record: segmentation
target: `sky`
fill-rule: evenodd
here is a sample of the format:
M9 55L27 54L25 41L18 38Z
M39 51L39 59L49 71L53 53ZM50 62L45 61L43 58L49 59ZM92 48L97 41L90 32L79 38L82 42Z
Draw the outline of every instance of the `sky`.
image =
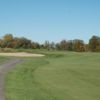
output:
M0 0L0 37L4 36L6 33L10 33L18 37L25 37L34 41L42 43L46 40L57 42L63 39L69 40L74 39L82 39L86 42L88 42L89 38L91 38L92 35L95 35L100 36L100 0Z

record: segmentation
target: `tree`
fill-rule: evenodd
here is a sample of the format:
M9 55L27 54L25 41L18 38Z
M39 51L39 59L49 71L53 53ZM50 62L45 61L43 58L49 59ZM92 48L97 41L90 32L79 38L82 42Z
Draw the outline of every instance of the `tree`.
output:
M4 40L0 39L0 48L4 47L3 46L3 41Z
M73 50L77 52L81 52L85 51L85 47L84 42L83 40L75 39L77 40L73 40Z
M50 50L50 45L49 41L45 41L44 46L44 48Z
M92 37L89 41L89 48L92 52L99 51L100 51L100 37L96 36L92 36Z
M66 40L62 40L60 43L60 49L63 50L67 50L68 48L68 44Z
M17 48L15 49L21 48L22 45L21 40L20 38L16 37L15 36L13 43L13 48Z
M30 48L31 48L31 40L28 39L24 37L22 37L21 39L20 37L21 47L23 48L27 48L25 49Z
M51 45L48 47L52 50L56 49L55 48L55 44L56 43L52 42L48 45Z
M85 47L85 51L89 51L89 44L85 44L84 47Z
M12 48L13 44L12 46L13 40L13 35L11 34L6 34L3 38L3 46L7 48Z
M6 34L3 38L3 40L9 42L9 41L13 41L13 35L11 34Z
M61 50L60 45L60 43L56 43L55 46L56 50Z
M73 41L71 40L67 42L68 47L68 51L73 51Z

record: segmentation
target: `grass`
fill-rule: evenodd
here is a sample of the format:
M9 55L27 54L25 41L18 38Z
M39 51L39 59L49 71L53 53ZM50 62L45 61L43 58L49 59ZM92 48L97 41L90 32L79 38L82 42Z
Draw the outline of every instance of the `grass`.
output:
M21 52L34 53L43 53L46 52L44 53L48 52L47 53L49 52L45 49L25 49L21 48L17 49L9 48L0 48L0 52L3 53L1 52L5 53L4 52L6 53L10 53Z
M22 64L16 66L16 68L11 71L6 77L6 100L100 100L100 53L83 53L65 52L46 52L46 57L40 58L24 58L25 62Z
M1 64L8 60L9 58L8 57L4 57L0 56L0 64Z

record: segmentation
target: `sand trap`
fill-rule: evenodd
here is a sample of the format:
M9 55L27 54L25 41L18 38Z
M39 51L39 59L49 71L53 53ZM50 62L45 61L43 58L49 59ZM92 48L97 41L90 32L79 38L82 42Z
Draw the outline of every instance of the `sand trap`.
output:
M22 52L20 53L0 53L0 56L8 56L21 57L43 57L45 55L39 54L35 54Z

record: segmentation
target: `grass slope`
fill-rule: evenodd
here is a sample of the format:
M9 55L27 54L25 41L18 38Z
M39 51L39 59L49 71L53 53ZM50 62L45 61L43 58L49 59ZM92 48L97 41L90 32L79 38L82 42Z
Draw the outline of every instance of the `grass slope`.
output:
M9 73L6 78L6 100L100 100L100 54L98 53L75 53L56 52L52 53L49 53L47 54L48 56L41 58L26 58L26 59L25 63L15 66L17 67Z

